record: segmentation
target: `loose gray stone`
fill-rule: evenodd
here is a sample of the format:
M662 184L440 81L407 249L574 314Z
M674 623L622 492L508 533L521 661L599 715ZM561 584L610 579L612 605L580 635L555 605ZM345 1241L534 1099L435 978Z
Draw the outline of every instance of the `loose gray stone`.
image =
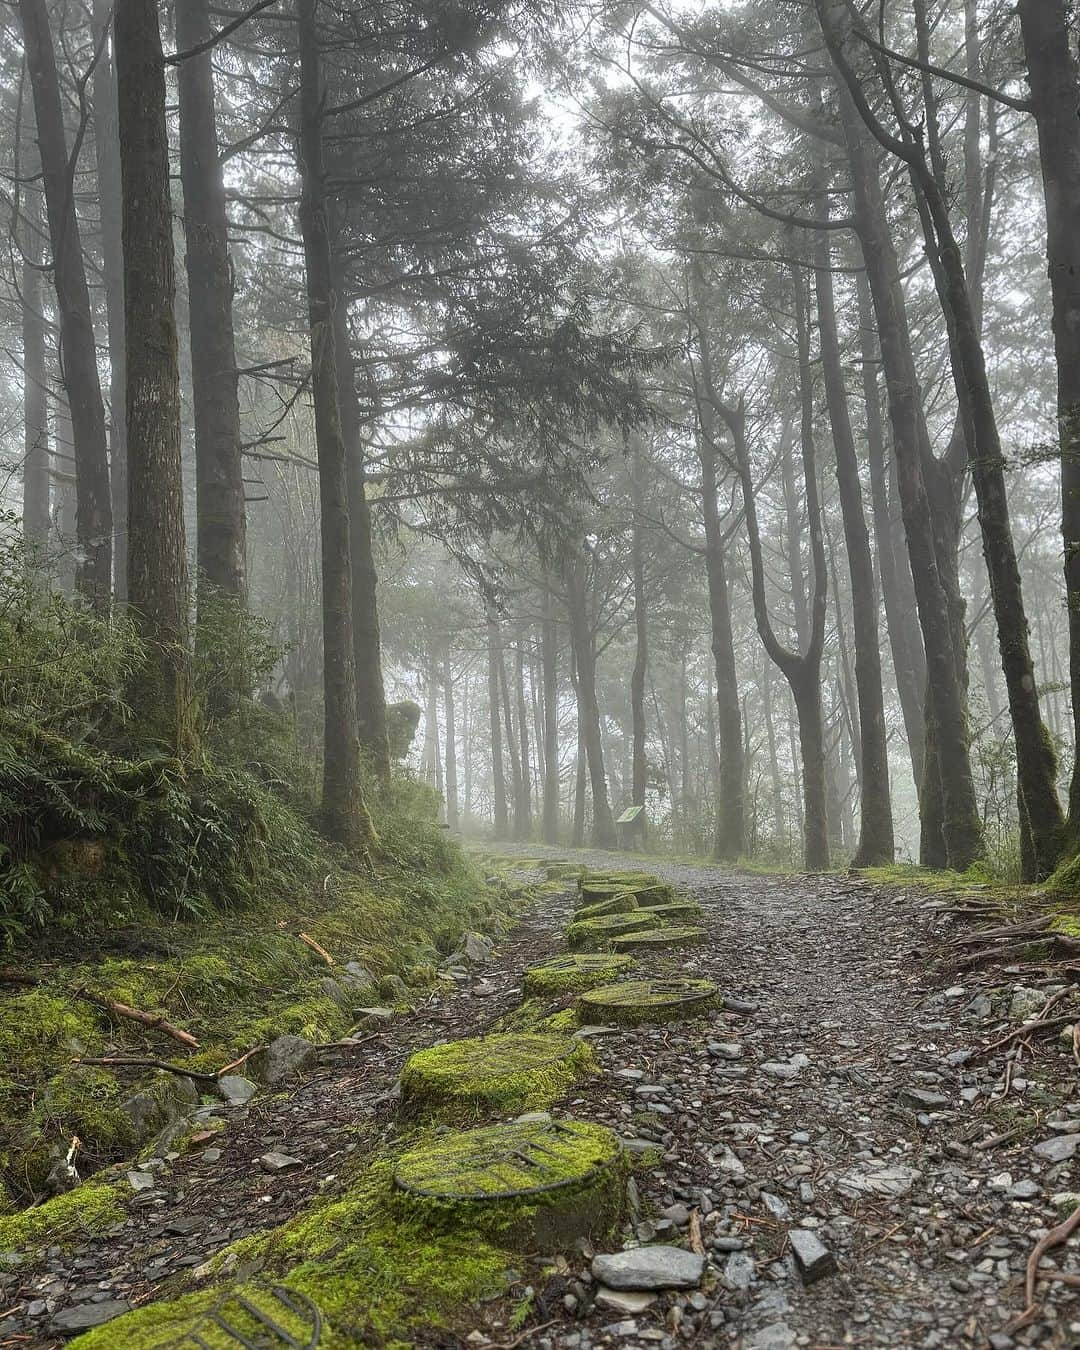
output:
M789 1222L792 1216L790 1208L782 1198L774 1194L764 1191L760 1194L762 1202L771 1216L779 1222Z
M315 1057L314 1044L302 1037L285 1033L271 1041L262 1057L261 1076L266 1085L274 1087L308 1067Z
M778 1322L754 1332L743 1342L744 1350L791 1350L797 1343L796 1334L786 1323Z
M131 1306L127 1300L116 1299L90 1303L78 1304L56 1313L51 1320L51 1326L58 1331L79 1331L99 1326L129 1311Z
M747 1252L739 1250L730 1254L724 1266L724 1277L734 1288L742 1290L748 1289L755 1279L755 1268L753 1260Z
M302 1160L279 1152L271 1151L259 1158L259 1163L263 1170L270 1173L280 1173L285 1171L294 1170L303 1166Z
M1032 1179L1022 1179L1009 1187L1007 1194L1010 1199L1028 1200L1036 1198L1041 1192L1041 1185Z
M229 1105L237 1106L246 1104L257 1092L257 1085L248 1078L238 1075L225 1075L217 1080L217 1088L220 1094Z
M591 1272L595 1280L613 1289L628 1290L688 1289L696 1287L700 1281L704 1270L704 1257L677 1247L667 1246L653 1246L609 1254L599 1255L592 1261Z
M1035 1155L1044 1161L1054 1164L1068 1160L1072 1158L1080 1145L1080 1133L1055 1136L1036 1145L1031 1149Z
M835 1259L814 1232L804 1229L792 1229L787 1236L804 1282L808 1284L832 1272L836 1267Z
M934 1110L949 1106L951 1100L943 1094L915 1088L904 1088L898 1093L901 1101L917 1110Z
M134 1192L138 1193L152 1190L156 1184L154 1175L148 1171L134 1170L127 1173L127 1179Z
M656 1301L656 1293L643 1290L627 1290L613 1289L601 1286L596 1290L595 1301L597 1307L608 1311L633 1315L643 1312Z

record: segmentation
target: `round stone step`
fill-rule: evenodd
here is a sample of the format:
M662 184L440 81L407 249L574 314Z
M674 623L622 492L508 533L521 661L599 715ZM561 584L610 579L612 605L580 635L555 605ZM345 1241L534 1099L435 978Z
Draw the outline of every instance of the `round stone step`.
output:
M657 951L672 950L706 944L708 937L706 930L697 927L682 926L640 930L620 935L611 939L611 947L613 951L621 953L635 951Z
M570 992L582 991L612 982L633 968L634 962L630 956L608 953L576 952L558 956L530 968L525 972L523 986L526 997L540 998Z
M615 895L629 893L634 895L640 907L650 907L673 902L676 898L674 888L653 878L639 881L626 880L583 883L579 895L579 908L600 902Z
M595 950L604 947L613 937L655 927L654 922L647 913L641 911L625 914L617 914L571 923L566 931L567 943L572 950L587 949Z
M558 1035L535 1033L507 1033L455 1041L418 1051L408 1058L401 1075L400 1111L408 1119L437 1119L449 1122L474 1123L495 1115L545 1108L580 1075L593 1067L594 1058L588 1046Z
M575 921L582 921L614 914L633 912L639 908L637 899L632 892L622 892L578 909L575 915Z
M508 1244L547 1249L572 1245L580 1237L601 1235L611 1230L619 1216L624 1195L626 1160L617 1136L604 1126L572 1120L514 1122L437 1136L402 1155L394 1170L394 1183L414 1216L419 1210L435 1229L478 1229Z
M589 1022L610 1022L623 1025L635 1025L660 1022L703 1013L718 1005L721 998L719 987L710 981L685 977L623 981L582 993L578 1000L578 1011Z
M704 914L702 907L694 901L687 900L674 902L648 908L647 913L659 922L685 924L690 921L702 918Z

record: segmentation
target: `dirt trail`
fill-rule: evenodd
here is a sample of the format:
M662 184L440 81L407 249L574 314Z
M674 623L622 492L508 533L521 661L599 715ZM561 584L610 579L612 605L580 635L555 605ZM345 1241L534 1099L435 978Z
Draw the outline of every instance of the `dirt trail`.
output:
M704 905L710 942L657 963L716 980L728 1000L727 1010L700 1021L622 1031L594 1040L605 1072L575 1089L554 1109L610 1124L624 1137L661 1145L663 1162L636 1177L638 1238L682 1242L697 1223L718 1279L711 1291L665 1295L637 1315L595 1305L586 1256L573 1252L541 1291L534 1322L548 1323L520 1342L531 1350L733 1345L745 1350L924 1347L1080 1347L1080 1300L1076 1288L1043 1282L1040 1320L1010 1339L1003 1327L1023 1306L1023 1272L1031 1247L1059 1218L1053 1196L1080 1189L1080 1155L1054 1163L1032 1149L1080 1132L1075 1065L1056 1039L1041 1043L1036 1060L1016 1073L1003 1104L1001 1058L964 1058L1008 1025L974 978L955 980L940 965L943 918L917 895L839 878L762 877L680 865L648 864ZM413 1048L481 1030L518 1003L523 968L559 949L572 901L544 896L477 978L395 1021L380 1038L325 1063L283 1099L256 1098L203 1153L171 1160L122 1226L70 1253L50 1252L43 1262L0 1273L0 1346L54 1345L51 1318L76 1305L116 1298L141 1303L165 1282L241 1235L281 1222L303 1206L352 1151L370 1147L393 1129L393 1088L402 1061ZM792 1230L813 1230L836 1266L808 1286L800 1277L786 1235ZM503 1304L478 1312L468 1344L509 1345ZM270 1177L257 1160L272 1149L302 1160L301 1169ZM1061 1270L1079 1270L1077 1242L1056 1254ZM625 855L575 855L597 866L627 865ZM979 1148L989 1137L1019 1127L1021 1132L994 1148Z

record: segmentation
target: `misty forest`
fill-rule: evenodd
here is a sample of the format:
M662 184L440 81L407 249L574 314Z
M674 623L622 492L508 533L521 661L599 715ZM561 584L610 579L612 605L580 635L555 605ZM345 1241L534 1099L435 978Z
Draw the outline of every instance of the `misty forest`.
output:
M8 0L0 9L0 1228L0 1347L448 1350L988 1350L1080 1348L1080 13L1074 0Z

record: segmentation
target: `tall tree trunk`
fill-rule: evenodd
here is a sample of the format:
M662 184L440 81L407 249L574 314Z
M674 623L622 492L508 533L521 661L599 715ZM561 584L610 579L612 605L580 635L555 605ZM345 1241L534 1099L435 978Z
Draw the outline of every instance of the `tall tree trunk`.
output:
M1047 254L1052 304L1052 321L1057 371L1057 415L1061 463L1061 496L1074 746L1080 747L1080 229L1080 69L1073 49L1075 16L1066 0L1019 0L1018 9L1037 131L1046 210ZM1080 836L1080 753L1076 753L1069 795L1069 829L1074 839Z
M43 291L41 265L43 253L41 199L35 190L24 190L23 212L18 225L23 262L21 273L21 308L24 442L23 477L23 533L28 545L43 552L47 546L50 526L50 478L46 356L46 324L43 309Z
M453 832L459 828L456 713L454 680L449 648L444 651L443 676L445 722L445 796L447 825Z
M112 518L105 422L89 293L69 171L68 152L54 50L45 0L20 0L25 55L32 88L60 323L62 377L72 415L76 469L78 554L77 587L97 609L107 608L110 599ZM138 138L132 128L124 128L130 145Z
M115 14L115 40L122 181L127 400L130 490L128 528L128 594L131 611L149 654L131 698L144 727L154 728L164 743L182 753L194 747L194 720L188 640L188 595L181 458L180 401L177 336L174 314L175 283L163 58L157 6L154 0L125 0ZM95 584L109 584L106 564ZM99 391L93 407L101 408Z
M895 855L874 572L863 506L858 460L848 407L838 335L832 277L832 252L828 234L818 231L815 244L817 304L824 383L835 454L837 478L851 589L860 743L860 837L853 861L858 868L892 862ZM827 218L829 206L828 194L821 193L817 212Z
M879 357L872 303L864 270L860 269L856 278L859 313L863 391L874 532L887 627L897 692L901 707L915 787L918 792L924 778L926 728L923 708L926 680L925 657L915 609L915 598L906 551L898 554L895 544L893 522L889 499L884 430L881 413L877 368Z
M234 286L228 239L224 181L218 146L211 49L183 58L178 67L181 178L183 190L195 441L198 580L223 595L244 601L246 590L246 528L241 435L232 308ZM209 41L212 31L209 0L175 0L176 41L180 51L189 51Z
M594 636L588 618L585 582L585 563L579 554L568 561L566 576L571 633L575 655L579 716L587 762L592 801L592 843L596 848L608 849L617 847L617 833L609 800L604 762L600 717L596 691L596 660Z
M772 701L772 667L770 659L766 653L763 665L762 693L769 759L770 780L772 793L773 825L777 848L785 841L786 829L786 821L783 803L782 783L778 758L777 743Z
M520 746L520 763L521 771L519 813L520 817L520 837L526 840L532 833L532 790L528 710L525 696L523 635L519 629L515 652L515 687L517 707L517 727Z
M371 510L367 495L362 416L357 392L346 305L343 299L336 305L334 317L339 396L347 459L352 610L352 625L358 730L362 757L380 784L388 784L391 774L385 692L381 659L381 643ZM339 294L343 291L343 276L339 266L337 270Z
M545 577L541 642L543 678L544 775L542 836L545 843L557 845L559 837L559 761L558 738L558 668L557 627L554 609L554 598L549 580Z
M927 665L928 687L933 693L933 705L926 708L927 720L935 726L935 757L927 760L920 806L925 818L927 792L940 792L948 865L963 871L982 853L982 833L971 768L966 705L945 586L939 566L930 501L922 466L930 456L897 259L885 211L877 169L860 116L846 88L838 89L841 118L852 175L854 211L875 313L885 377L900 499ZM831 0L815 0L826 27Z
M510 762L510 777L511 785L510 796L512 807L513 835L517 839L527 838L522 811L522 768L503 648L500 642L499 659L499 679L506 745Z
M505 838L508 833L508 813L503 755L500 683L500 672L502 665L502 654L497 616L493 607L489 606L486 612L488 671L488 692L492 770L494 833L497 839Z
M335 302L325 186L322 128L323 84L316 16L317 0L297 0L300 76L299 164L301 179L300 220L304 246L312 366L311 375L318 467L322 578L322 615L324 674L324 737L322 814L328 836L348 846L365 847L375 839L361 789L352 628L351 564L346 451L341 425L333 317Z
M633 512L631 531L632 592L635 627L635 651L630 685L632 732L631 775L631 805L642 808L629 834L633 834L644 845L647 825L644 808L647 789L648 770L646 746L645 685L648 666L648 619L646 607L645 572L645 558L642 525L643 485L644 467L641 441L639 437L634 439L631 472Z
M113 595L119 603L127 599L127 480L126 373L120 152L115 63L109 38L113 7L109 0L92 0L92 25L95 47L100 53L93 77L93 113L104 288L108 334L110 383L109 464L113 531L112 550Z

